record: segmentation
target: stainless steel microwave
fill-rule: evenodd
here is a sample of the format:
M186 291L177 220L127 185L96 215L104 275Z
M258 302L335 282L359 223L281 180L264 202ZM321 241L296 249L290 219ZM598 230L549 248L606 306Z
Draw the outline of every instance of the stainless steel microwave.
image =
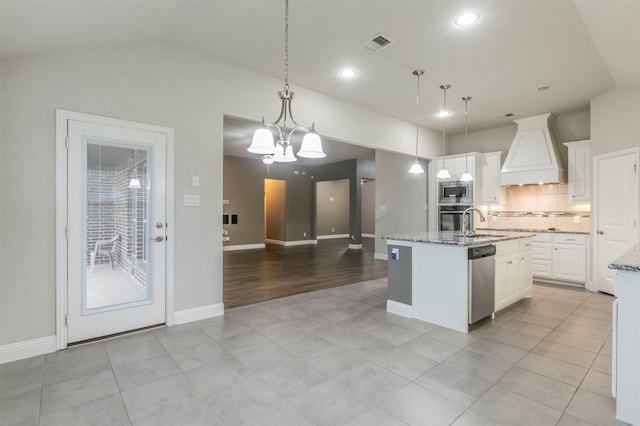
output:
M443 181L439 183L439 204L473 204L472 183L461 181Z

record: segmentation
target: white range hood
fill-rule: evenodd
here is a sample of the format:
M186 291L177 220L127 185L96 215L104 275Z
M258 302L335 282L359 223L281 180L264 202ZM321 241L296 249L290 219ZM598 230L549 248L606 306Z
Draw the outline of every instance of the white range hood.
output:
M544 114L513 121L519 126L501 171L501 185L537 184L542 183L567 183L567 173L549 128L549 122L552 116L551 114Z

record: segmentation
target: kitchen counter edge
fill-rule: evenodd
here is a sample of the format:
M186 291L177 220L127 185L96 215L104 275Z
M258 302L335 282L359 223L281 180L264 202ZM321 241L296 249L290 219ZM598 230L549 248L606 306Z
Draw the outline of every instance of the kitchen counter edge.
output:
M498 236L466 237L462 238L456 237L454 233L435 232L410 234L402 234L383 236L380 238L390 241L400 241L420 243L435 244L458 246L472 246L485 245L493 243L517 239L528 238L535 236L535 233L525 232L519 232L500 230Z
M567 234L577 234L590 235L590 232L586 231L574 231L554 230L532 229L505 228L500 229L496 228L477 228L476 231L480 231L484 230L494 232L506 231L513 232L521 232L542 233L546 233Z
M608 266L609 269L619 270L623 271L640 272L640 245L635 245L633 248L620 257L616 259L610 264Z

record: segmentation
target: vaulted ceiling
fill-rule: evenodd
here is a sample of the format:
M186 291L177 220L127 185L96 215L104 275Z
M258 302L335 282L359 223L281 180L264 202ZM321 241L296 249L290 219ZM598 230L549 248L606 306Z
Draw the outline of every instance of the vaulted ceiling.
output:
M441 83L450 83L449 104L453 114L448 123L453 134L463 132L463 96L473 96L469 109L470 131L503 125L511 122L502 114L513 113L515 118L550 112L557 114L588 110L590 98L616 87L640 87L640 0L527 0L453 1L449 0L409 1L314 1L290 0L290 80L293 86L298 85L410 122L415 122L416 82L412 70L426 68L421 91L422 126L436 130L442 128L442 119L436 116L442 107ZM3 58L80 50L154 41L164 41L196 50L277 78L283 76L284 1L150 0L103 0L81 1L57 0L1 0L0 5L0 51ZM394 42L375 54L366 50L360 45L381 32ZM481 14L478 23L466 28L457 27L452 21L459 13L471 10ZM347 66L354 68L358 76L349 80L339 78L338 71ZM550 86L548 91L535 91L539 86ZM278 100L274 92L274 110Z

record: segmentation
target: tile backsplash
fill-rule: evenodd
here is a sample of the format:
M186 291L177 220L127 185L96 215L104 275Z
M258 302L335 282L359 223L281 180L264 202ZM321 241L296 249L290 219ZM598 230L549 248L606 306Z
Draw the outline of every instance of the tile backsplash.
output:
M568 204L568 186L561 184L547 184L545 185L527 185L506 187L506 204L502 206L488 206L489 219L483 225L493 228L539 229L544 230L551 228L569 232L591 232L591 204Z

